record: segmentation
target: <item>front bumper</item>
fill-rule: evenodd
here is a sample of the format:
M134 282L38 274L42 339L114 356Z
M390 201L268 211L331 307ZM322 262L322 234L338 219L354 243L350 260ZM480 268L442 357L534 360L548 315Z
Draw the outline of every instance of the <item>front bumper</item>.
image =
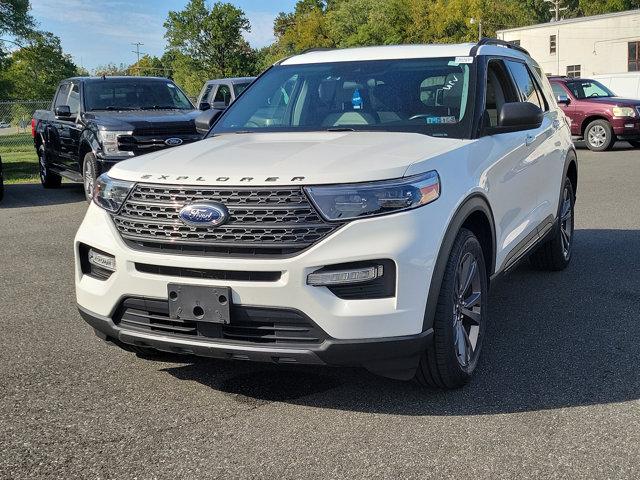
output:
M237 344L223 341L205 340L201 338L186 339L133 330L121 329L111 318L98 315L78 306L81 315L87 323L93 327L97 335L107 342L153 348L161 351L221 359L290 364L344 366L357 366L365 368L373 373L390 378L405 380L413 378L421 356L432 336L432 329L416 335L388 338L349 340L326 339L319 345L286 346Z
M622 118L614 117L612 121L612 125L614 132L616 136L619 140L636 140L640 139L640 118L635 117L633 118Z

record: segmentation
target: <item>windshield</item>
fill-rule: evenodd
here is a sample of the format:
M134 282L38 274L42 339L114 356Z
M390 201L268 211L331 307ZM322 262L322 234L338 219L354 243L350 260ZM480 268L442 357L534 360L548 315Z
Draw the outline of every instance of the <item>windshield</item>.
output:
M119 81L107 80L103 81L89 81L84 86L84 99L86 111L105 110L173 109L193 109L192 104L176 85L168 81L153 81L125 80Z
M572 81L565 83L569 89L577 99L608 97L612 97L616 95L599 82L592 80L582 80L578 81Z
M252 82L248 82L246 83L241 83L233 84L233 87L235 94L236 97L240 95L250 84Z
M470 106L474 93L470 92L472 64L456 62L454 58L360 61L278 66L273 67L257 80L225 113L211 133L217 133L270 131L274 132L317 131L390 131L413 132L437 136L464 138L469 136L472 114Z

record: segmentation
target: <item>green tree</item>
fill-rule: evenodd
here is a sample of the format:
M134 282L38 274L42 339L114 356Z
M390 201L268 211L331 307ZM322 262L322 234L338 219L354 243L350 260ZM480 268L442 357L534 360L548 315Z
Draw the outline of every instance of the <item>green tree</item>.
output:
M640 0L579 0L578 4L580 12L584 15L592 15L616 12L640 8Z
M148 55L144 55L139 61L129 66L127 70L129 75L146 76L158 76L162 77L169 76L170 72L169 73L170 68L166 66L160 58Z
M10 94L13 99L48 99L52 97L60 80L77 74L77 68L69 55L63 53L59 38L49 32L39 32L32 35L26 45L11 54L8 67L3 74L3 78L11 82Z
M0 35L4 35L8 34L15 37L20 38L25 37L34 31L34 20L29 14L29 0L2 0L0 3Z
M215 2L209 10L204 0L191 0L182 11L171 11L164 25L166 29L165 35L173 60L171 67L175 79L192 95L197 94L205 80L212 78L249 75L255 72L256 54L243 37L242 33L250 31L250 24L242 10L228 3Z

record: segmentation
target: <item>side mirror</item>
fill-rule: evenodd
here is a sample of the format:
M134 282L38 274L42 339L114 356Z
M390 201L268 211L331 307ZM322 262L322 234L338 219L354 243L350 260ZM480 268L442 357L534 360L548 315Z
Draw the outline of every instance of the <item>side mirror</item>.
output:
M211 107L210 103L206 102L201 102L199 105L199 110L204 111L209 110Z
M55 107L54 112L55 116L61 118L66 118L71 117L71 113L70 108L68 105L62 105Z
M568 105L570 102L569 97L566 95L558 95L556 99L558 104L563 104Z
M501 133L535 129L540 127L543 121L544 113L538 106L528 102L513 102L503 104L498 117L498 126L495 133Z
M216 109L210 109L198 115L195 119L195 124L196 130L199 134L204 135L207 133L215 122L220 116L224 110Z

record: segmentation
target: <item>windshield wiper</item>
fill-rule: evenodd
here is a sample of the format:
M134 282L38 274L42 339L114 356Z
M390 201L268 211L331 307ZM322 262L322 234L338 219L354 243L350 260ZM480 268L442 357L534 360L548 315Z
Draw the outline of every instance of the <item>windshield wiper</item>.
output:
M94 108L90 110L93 111L100 111L104 110L109 111L124 111L133 110L135 109L130 107L114 106L106 106L108 107L100 108Z
M326 129L326 131L331 132L344 132L351 131L355 132L356 131L354 128L346 127L333 127Z
M179 109L179 107L173 106L168 106L156 105L152 105L154 106L143 107L140 109L145 110L165 109Z

